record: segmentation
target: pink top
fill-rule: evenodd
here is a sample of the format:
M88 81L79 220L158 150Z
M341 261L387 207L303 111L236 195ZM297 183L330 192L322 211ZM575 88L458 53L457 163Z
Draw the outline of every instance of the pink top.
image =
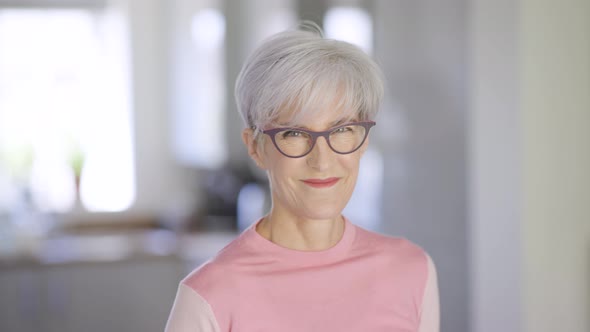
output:
M267 332L338 331L439 332L439 310L436 272L431 259L422 249L406 239L386 236L365 230L346 220L343 237L335 246L323 251L300 251L284 248L269 241L257 233L254 224L222 250L218 255L189 274L181 283L166 328L166 332Z

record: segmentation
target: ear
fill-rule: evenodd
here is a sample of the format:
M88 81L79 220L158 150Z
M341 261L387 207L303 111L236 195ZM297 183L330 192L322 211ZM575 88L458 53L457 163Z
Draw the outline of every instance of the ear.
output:
M247 149L249 155L259 168L266 170L266 167L264 162L263 147L259 145L259 141L255 139L255 134L254 130L250 128L245 128L242 133L242 138L243 142Z

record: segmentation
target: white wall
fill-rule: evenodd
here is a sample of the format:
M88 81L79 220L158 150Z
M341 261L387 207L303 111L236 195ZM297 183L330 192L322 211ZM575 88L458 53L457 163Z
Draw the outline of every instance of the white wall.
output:
M590 329L590 57L590 2L583 0L558 1L534 0L511 1L507 0L485 1L474 1L471 11L472 68L471 163L472 304L473 318L471 330L475 332L494 331L555 331L584 332Z
M524 308L525 332L548 332L557 331L580 332L590 331L590 2L586 0L521 0L521 75L524 163L523 167L524 209L523 223L524 275Z
M469 132L470 241L471 269L471 332L522 332L521 299L522 232L521 228L522 212L522 177L521 116L519 106L519 64L518 51L520 40L518 33L518 4L511 0L500 0L490 1L482 0L472 2L470 18L471 60L471 86Z

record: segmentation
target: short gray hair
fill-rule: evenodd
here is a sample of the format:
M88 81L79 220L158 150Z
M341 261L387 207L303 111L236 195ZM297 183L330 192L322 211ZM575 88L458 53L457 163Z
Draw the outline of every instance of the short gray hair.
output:
M378 111L383 95L383 75L376 63L358 47L346 42L324 38L321 30L317 25L308 23L300 26L309 30L302 29L285 31L270 37L248 57L236 81L235 96L239 113L247 126L253 128L261 128L275 123L284 111L294 111L289 124L282 123L282 125L296 125L301 117L318 112L327 107L335 107L343 112L342 117L346 120L355 119L361 121L372 120Z

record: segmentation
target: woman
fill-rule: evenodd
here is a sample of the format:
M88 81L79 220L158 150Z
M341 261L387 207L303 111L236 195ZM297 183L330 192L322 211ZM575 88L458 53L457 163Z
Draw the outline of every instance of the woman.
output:
M348 43L323 38L318 27L313 31L289 31L277 34L262 44L247 60L237 80L236 93L238 108L246 125L242 138L250 156L256 164L268 173L273 204L269 213L246 230L215 257L192 272L181 282L166 330L170 332L192 331L207 332L248 331L296 332L309 331L409 331L438 332L439 316L436 271L431 259L422 249L405 239L381 235L357 227L341 214L353 191L359 169L359 162L368 145L368 137L383 94L381 74L375 63L358 48Z

